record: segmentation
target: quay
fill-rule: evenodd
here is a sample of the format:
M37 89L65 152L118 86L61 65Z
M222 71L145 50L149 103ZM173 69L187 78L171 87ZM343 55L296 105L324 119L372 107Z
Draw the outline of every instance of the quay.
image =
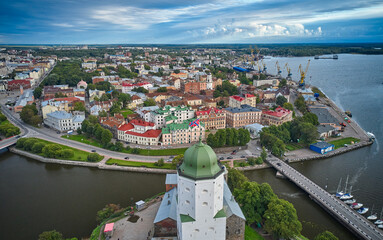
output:
M267 158L267 161L270 165L303 190L309 194L310 198L318 204L332 216L352 232L362 239L373 240L379 240L383 239L383 232L380 230L372 223L352 209L347 205L337 198L326 191L283 161L275 157Z

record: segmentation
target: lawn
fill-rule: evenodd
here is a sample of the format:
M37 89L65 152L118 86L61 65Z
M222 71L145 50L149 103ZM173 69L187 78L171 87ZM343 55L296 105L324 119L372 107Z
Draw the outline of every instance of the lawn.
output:
M247 225L245 227L245 240L264 240L264 238L259 234L251 227Z
M5 125L9 123L10 123L8 119L7 120L0 122L0 125Z
M164 165L160 167L151 162L139 162L129 161L114 159L109 159L106 163L107 165L111 165L116 164L119 166L139 167L155 168L164 169L176 169L174 168L176 167L169 163L164 163Z
M305 147L301 144L297 143L290 143L286 144L286 149L290 151L298 150L299 149L303 148Z
M83 151L78 149L63 145L59 144L56 145L60 145L62 148L63 149L68 149L73 150L74 154L75 155L71 158L65 159L62 160L82 161L87 161L87 158L90 153L85 151ZM41 142L48 144L56 144L56 143L48 141L42 139L36 138L37 139ZM37 155L43 156L45 156L41 153Z
M173 149L140 149L138 155L155 156L162 156L177 155L184 154L187 148L177 148ZM103 148L102 144L92 139L80 134L76 135L63 135L62 138L69 139L75 141L76 141L90 145L101 148ZM124 153L133 154L132 149L128 150L124 149L121 151Z
M122 109L120 113L125 117L123 118L127 118L127 114L128 115L136 113L129 109L124 109L123 111Z
M360 139L355 138L351 137L347 137L347 138L338 139L338 140L331 141L328 143L334 144L335 148L336 149L342 147L344 147L344 144L346 144L350 145L352 140L355 143L360 141Z

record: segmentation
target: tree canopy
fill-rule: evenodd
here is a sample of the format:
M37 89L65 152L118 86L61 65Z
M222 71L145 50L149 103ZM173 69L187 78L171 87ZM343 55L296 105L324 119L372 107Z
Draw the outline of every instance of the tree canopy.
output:
M338 238L332 233L328 231L325 231L317 235L314 239L315 240L338 240Z

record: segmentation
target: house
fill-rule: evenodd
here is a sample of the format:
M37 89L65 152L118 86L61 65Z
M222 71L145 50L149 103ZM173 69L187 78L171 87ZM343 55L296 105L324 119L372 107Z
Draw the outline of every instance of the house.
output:
M161 134L161 130L156 130L155 124L146 121L137 119L132 119L128 124L124 124L118 128L117 132L118 134L118 140L131 143L143 145L158 145L160 138Z
M307 105L312 105L316 103L316 98L312 95L303 95L304 100Z
M82 89L80 88L85 89L87 88L87 83L84 81L82 80L78 82L77 87L78 89Z
M89 110L90 110L90 114L93 115L98 116L100 112L105 111L105 112L109 112L110 108L113 106L114 102L111 100L107 100L109 101L93 101Z
M99 90L95 89L97 90L89 90L89 102L91 102L95 101L95 99L99 100L102 96L104 93L105 95L105 91Z
M30 81L25 79L21 80L15 80L17 79L9 81L8 82L8 88L10 91L20 89L20 87L23 87L23 89L27 89L31 88L31 83Z
M150 115L150 122L153 122L156 126L158 128L166 126L167 122L169 123L174 122L175 123L181 123L185 120L190 119L194 117L194 112L191 107L183 106L177 106L175 107L167 105L165 107L152 111ZM169 117L168 119L164 119L169 116L172 116L176 118L174 118L169 122L170 121Z
M149 106L147 107L141 107L136 109L136 113L139 114L140 117L146 121L149 122L150 118L150 112L159 109L159 107L157 106Z
M318 142L310 145L310 150L317 152L323 155L331 151L335 150L335 146L332 144L325 142Z
M279 79L265 79L263 80L254 80L253 82L253 86L258 87L265 85L278 86L279 84Z
M144 102L141 97L140 97L136 95L135 95L131 97L131 101L128 105L128 108L133 109L137 107L138 106L144 105L143 104Z
M236 108L240 108L242 104L243 105L246 105L244 104L254 107L256 107L256 101L257 97L251 94L244 94L243 97L238 95L232 96L229 97L229 107Z
M14 106L14 112L16 112L17 113L22 111L22 109L24 106L32 104L34 102L34 98L33 91L29 89L24 91L22 87L20 89L21 94L19 98L16 102Z
M190 122L191 122L197 119L188 119L190 120L185 120L181 123L175 123L175 122L167 124L167 126L163 128L162 129L162 145L172 145L190 143L197 142L201 137L201 139L205 139L205 124L201 122L195 126L190 126Z
M233 108L229 107L224 109L226 112L226 122L227 126L235 128L238 127L243 127L243 126L255 123L261 123L261 119L262 111L254 107L247 105L241 105L241 107L239 108Z
M285 109L281 107L278 107L274 110L276 111L268 110L262 112L262 117L261 121L263 125L274 125L278 126L284 123L292 120L292 111Z
M325 140L323 139L327 139L329 137L336 135L338 133L337 129L336 129L330 125L325 124L327 125L320 124L317 128L317 130L319 134L319 138Z
M217 157L211 147L200 142L196 144L186 150L183 163L177 167L177 174L168 174L166 178L166 186L170 183L172 187L167 189L154 220L154 239L176 239L185 240L200 239L231 240L244 239L245 227L245 218L238 204L235 200L225 180L224 176L226 169L217 161Z
M318 121L320 125L329 125L331 126L338 131L341 130L341 126L339 125L339 121L331 114L326 106L322 105L311 105L313 106L309 106L309 111L313 113L318 117Z
M224 129L226 126L226 113L224 110L215 108L207 108L209 109L199 110L201 111L196 111L196 117L200 119L200 121L204 123L205 125L206 130L215 129Z
M100 117L99 121L100 121L101 126L105 128L110 130L113 135L114 138L118 138L118 134L117 130L124 124L126 123L125 119L122 114L117 113L112 117L109 116L105 117Z
M49 113L46 115L46 119L44 119L44 124L49 127L54 129L60 132L63 132L71 130L76 130L82 126L82 123L85 119L85 115L74 115L70 113L63 111L56 111L54 112Z

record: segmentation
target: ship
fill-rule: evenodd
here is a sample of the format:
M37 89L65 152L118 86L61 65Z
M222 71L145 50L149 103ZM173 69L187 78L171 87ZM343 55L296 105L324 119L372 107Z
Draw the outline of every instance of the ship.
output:
M332 59L337 60L338 59L338 55L334 54L331 58L331 56L322 56L316 55L315 54L314 59Z

